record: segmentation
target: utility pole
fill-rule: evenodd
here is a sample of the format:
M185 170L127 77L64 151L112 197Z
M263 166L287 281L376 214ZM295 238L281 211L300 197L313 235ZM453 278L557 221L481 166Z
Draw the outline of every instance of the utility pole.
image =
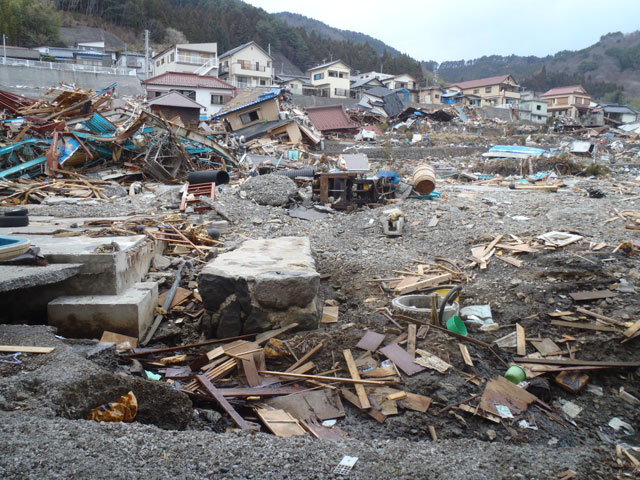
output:
M149 79L149 30L145 29L144 31L145 37L145 79Z

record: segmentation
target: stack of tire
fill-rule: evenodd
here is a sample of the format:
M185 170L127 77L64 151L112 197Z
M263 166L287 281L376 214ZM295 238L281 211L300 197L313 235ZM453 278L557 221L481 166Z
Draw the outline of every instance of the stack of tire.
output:
M28 210L25 208L21 208L19 209L9 210L5 211L3 215L0 216L0 228L5 227L21 227L29 225Z

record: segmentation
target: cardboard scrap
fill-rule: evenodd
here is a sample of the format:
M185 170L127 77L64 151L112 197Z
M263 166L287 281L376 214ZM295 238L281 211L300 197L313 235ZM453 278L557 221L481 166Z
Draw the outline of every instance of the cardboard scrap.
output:
M437 356L427 351L421 349L417 349L415 354L421 357L414 360L417 364L430 369L438 371L440 373L445 373L451 366L450 364L441 359Z

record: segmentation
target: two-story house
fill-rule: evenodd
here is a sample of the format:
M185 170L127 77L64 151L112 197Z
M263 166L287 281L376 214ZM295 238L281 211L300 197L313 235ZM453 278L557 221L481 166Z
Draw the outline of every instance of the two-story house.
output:
M517 107L520 100L519 86L514 78L510 75L499 76L467 81L453 83L448 87L448 91L457 90L464 94L475 95L480 97L481 106L510 106Z
M192 73L176 72L167 72L158 76L142 81L142 83L147 93L147 98L151 100L172 91L178 92L204 107L206 115L213 115L222 109L223 105L227 103L234 95L235 91L234 87L216 77L207 75L200 75Z
M440 104L444 103L442 97L443 94L446 94L446 89L439 85L434 85L422 89L419 91L418 102L422 104Z
M404 101L408 101L417 103L419 99L419 84L415 78L408 74L399 74L386 79L382 80L384 86L392 90L408 90L408 98Z
M581 85L576 85L572 86L566 86L553 88L544 93L541 97L547 104L547 109L550 115L554 117L565 116L577 119L581 118L587 115L590 109L591 97Z
M273 85L273 60L271 56L255 42L251 41L228 51L220 56L220 72L219 77L234 86L241 88L260 86L268 86Z
M175 44L169 47L152 57L152 62L154 75L158 76L166 72L173 72L196 73L202 75L207 75L218 76L218 68L217 43L195 43L193 44Z
M350 86L351 68L346 64L340 60L336 60L325 64L316 66L308 70L307 73L311 78L311 82L316 90L316 95L324 97L337 98L350 98Z

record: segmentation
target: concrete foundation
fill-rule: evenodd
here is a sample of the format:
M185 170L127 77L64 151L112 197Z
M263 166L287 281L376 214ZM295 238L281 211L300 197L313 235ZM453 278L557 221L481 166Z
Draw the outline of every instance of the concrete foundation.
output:
M309 239L302 237L281 237L275 239L246 241L236 250L219 256L204 267L199 276L199 291L205 307L211 314L211 321L207 333L222 337L268 330L297 322L302 329L316 329L323 309L318 294L320 277L316 270Z
M99 338L105 330L142 339L142 337L153 322L154 308L158 303L158 291L157 284L153 282L140 282L119 295L103 295L69 296L59 297L49 303L48 310L49 324L57 327L60 334L67 337L78 338Z

